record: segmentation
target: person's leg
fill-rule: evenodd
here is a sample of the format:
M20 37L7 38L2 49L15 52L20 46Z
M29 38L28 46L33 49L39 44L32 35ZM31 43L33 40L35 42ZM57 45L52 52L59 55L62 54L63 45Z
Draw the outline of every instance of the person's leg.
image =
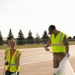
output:
M59 53L56 55L54 55L53 65L54 71L54 75L56 75L58 71L59 68L59 64L61 60L65 57L65 54L63 53Z
M58 55L54 54L53 55L53 66L54 70L53 71L53 75L56 75L58 71L59 64Z
M8 70L7 72L6 70L5 75L11 75L11 74Z
M63 52L57 54L53 54L53 63L54 73L52 74L56 75L56 73L57 73L60 61L65 57L65 53L61 53Z
M65 53L59 53L59 62L65 57Z

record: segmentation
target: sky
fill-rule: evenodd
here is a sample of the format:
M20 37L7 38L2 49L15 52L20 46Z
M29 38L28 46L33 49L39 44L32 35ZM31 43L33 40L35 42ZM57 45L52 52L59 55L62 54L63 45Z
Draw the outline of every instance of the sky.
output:
M75 34L75 27L74 29L75 25L75 0L0 0L0 30L2 34L3 37L7 37L9 32L10 27L15 38L18 36L18 33L20 29L21 29L25 37L29 36L28 35L29 30L31 30L33 37L36 37L37 32L41 38L41 36L42 36L45 30L48 32L48 29L49 25L54 24L58 30L59 30L65 33L69 36L73 37Z

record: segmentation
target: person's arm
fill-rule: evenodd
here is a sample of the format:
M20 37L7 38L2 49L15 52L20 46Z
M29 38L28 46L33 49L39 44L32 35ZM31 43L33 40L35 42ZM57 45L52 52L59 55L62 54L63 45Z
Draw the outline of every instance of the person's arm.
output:
M44 47L46 51L49 51L48 47L51 45L51 40L49 40L45 47Z
M49 47L51 45L51 41L50 39L46 45L46 47Z
M16 61L16 69L18 72L18 67L20 64L20 58L21 54L20 53Z
M4 56L4 61L5 65L8 65L7 59L6 59L8 51L9 50L4 50L5 58Z
M70 55L69 54L69 45L67 37L65 35L64 39L64 43L66 51L66 54Z

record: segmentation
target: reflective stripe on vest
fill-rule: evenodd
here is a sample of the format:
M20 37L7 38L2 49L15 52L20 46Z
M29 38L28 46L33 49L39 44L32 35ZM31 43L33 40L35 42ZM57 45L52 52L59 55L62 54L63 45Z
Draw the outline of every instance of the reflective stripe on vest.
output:
M65 46L62 44L52 44L52 46Z

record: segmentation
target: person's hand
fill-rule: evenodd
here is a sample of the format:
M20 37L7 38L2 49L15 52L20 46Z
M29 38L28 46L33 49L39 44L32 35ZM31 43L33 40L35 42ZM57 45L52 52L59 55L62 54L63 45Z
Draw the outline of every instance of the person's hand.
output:
M8 65L8 63L6 59L5 61L5 65Z
M49 51L48 47L44 46L44 49L47 51Z

